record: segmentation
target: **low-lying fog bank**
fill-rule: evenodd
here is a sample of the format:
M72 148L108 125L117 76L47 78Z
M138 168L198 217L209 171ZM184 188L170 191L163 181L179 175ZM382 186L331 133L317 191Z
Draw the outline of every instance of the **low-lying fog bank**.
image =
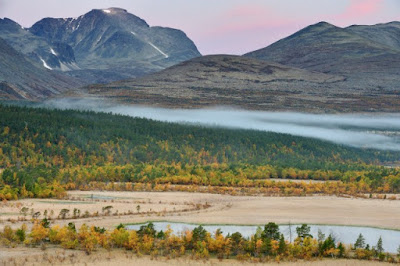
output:
M41 106L52 108L88 110L108 112L169 122L188 123L231 128L249 129L291 134L292 135L315 138L355 147L372 148L384 150L391 150L400 151L400 114L315 114L284 112L270 112L241 110L228 107L222 107L210 109L170 109L139 106L116 105L100 100L94 100L69 98L71 99L55 99L45 102Z

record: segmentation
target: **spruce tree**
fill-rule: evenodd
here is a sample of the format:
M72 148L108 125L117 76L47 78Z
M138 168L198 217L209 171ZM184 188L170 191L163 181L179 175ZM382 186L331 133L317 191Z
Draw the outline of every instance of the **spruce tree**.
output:
M365 239L361 233L360 233L354 245L355 250L356 249L363 248L365 247Z
M341 243L339 243L338 247L339 253L338 255L340 258L344 256L345 250L345 248L343 244Z
M277 240L277 242L280 238L279 226L275 223L271 222L266 225L265 224L264 230L261 235L264 241L266 239Z
M296 228L297 235L302 239L306 238L307 237L312 237L310 238L314 237L310 234L311 228L306 224L302 224L301 226Z
M380 237L378 241L376 246L376 250L378 255L384 252L383 245L382 237Z
M287 246L286 248L286 243L284 237L284 236L282 233L279 240L279 244L278 249L279 254L283 254L286 250Z

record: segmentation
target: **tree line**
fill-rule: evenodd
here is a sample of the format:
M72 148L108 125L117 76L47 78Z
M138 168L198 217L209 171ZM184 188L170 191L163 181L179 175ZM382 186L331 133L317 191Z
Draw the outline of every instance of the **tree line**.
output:
M0 234L1 243L7 246L16 246L22 244L29 246L40 246L45 250L47 245L61 246L66 249L80 249L89 254L97 250L125 249L140 255L160 256L174 258L185 256L189 256L194 259L207 259L213 256L221 260L232 258L243 261L263 262L270 261L291 261L299 259L308 260L315 258L340 258L374 260L393 262L400 262L395 256L384 251L382 237L378 241L376 246L371 247L365 244L365 239L361 234L353 245L346 245L336 241L332 234L326 236L320 230L317 236L310 235L310 226L304 224L296 228L297 237L292 241L288 241L280 231L278 225L274 223L268 223L263 228L258 227L257 232L249 237L243 237L240 232L224 235L220 228L213 232L208 232L201 226L175 235L169 226L166 231L157 231L152 223L141 226L139 230L128 230L121 224L113 230L92 226L82 225L78 230L72 222L62 227L58 225L52 226L46 218L41 221L37 220L29 233L25 224L14 230L9 226L5 226L4 230Z

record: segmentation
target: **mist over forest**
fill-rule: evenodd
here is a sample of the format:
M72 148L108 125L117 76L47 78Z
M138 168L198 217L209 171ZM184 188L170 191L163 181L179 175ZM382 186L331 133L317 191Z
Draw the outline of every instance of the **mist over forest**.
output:
M230 107L217 107L206 109L172 109L116 104L98 99L84 99L69 98L65 99L51 99L38 106L51 108L64 109L90 110L100 112L106 112L169 122L193 124L231 128L257 130L288 134L305 137L315 138L345 145L362 148L369 148L400 151L400 114L371 114L315 114L288 112L273 112L241 110Z

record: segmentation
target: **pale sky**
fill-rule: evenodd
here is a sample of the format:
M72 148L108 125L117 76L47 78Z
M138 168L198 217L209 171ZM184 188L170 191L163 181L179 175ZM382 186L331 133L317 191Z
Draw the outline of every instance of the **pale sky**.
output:
M25 27L29 27L34 23L44 17L77 17L93 9L113 7L119 7L123 8L147 21L148 25L171 27L183 30L195 43L202 54L241 54L264 47L305 27L323 20L342 27L357 24L373 24L394 21L400 21L400 0L0 0L0 18L9 17Z

